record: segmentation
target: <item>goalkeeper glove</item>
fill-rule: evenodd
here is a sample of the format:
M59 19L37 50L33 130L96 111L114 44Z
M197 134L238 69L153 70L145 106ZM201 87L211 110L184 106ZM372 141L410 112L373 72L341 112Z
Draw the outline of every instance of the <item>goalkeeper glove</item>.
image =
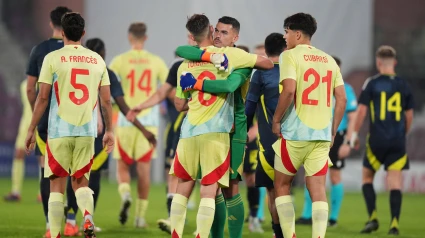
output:
M201 60L205 62L211 62L218 70L227 72L228 70L228 59L225 53L214 53L208 52L204 50L201 55Z
M190 90L197 90L202 91L203 85L203 80L197 80L191 73L187 72L183 72L181 76L180 77L180 85L182 88L184 92L186 92Z

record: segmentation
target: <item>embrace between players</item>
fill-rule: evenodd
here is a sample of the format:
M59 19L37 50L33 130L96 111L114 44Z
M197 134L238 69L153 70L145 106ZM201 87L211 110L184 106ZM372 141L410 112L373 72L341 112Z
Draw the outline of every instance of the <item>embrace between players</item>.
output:
M186 60L181 63L177 75L178 81L174 101L177 110L188 112L181 125L181 133L170 172L178 178L170 210L170 231L173 237L182 237L188 199L198 178L201 184L201 198L197 219L197 237L223 237L226 214L224 203L217 209L223 191L229 219L229 230L231 237L241 237L244 217L243 204L238 190L247 134L244 100L246 95L243 90L254 67L260 69L265 73L276 68L270 59L247 53L231 45L215 47L212 37L214 30L206 16L194 14L186 24L190 39L196 42L198 47L179 47L178 51ZM304 165L306 173L306 182L312 201L313 237L325 237L328 220L328 207L325 189L326 174L330 165L329 150L332 145L346 106L345 90L339 67L332 57L310 45L310 40L317 28L315 19L309 14L299 13L285 19L284 25L287 50L280 55L278 83L284 87L279 95L279 85L275 86L277 105L272 117L266 119L275 139L265 150L275 152L265 158L274 170L274 176L268 178L274 182L269 191L273 195L269 204L273 219L273 229L276 237L295 237L295 216L290 190L292 180L300 166ZM93 204L93 191L88 187L94 149L94 139L97 135L98 93L105 127L103 146L107 153L111 152L115 139L112 131L110 93L108 72L101 56L81 46L80 40L84 33L84 20L78 13L67 13L62 20L65 47L46 55L39 77L40 88L26 142L27 150L35 144L35 129L49 102L48 142L44 176L50 178L51 189L48 207L48 219L52 236L59 234L63 216L63 198L67 177L71 176L77 204L84 216L84 232L87 237L94 237ZM119 188L123 203L120 219L124 224L131 203L128 170L128 166L137 160L139 173L148 172L155 141L151 133L142 126L141 132L128 129L127 125L139 121L144 125L155 127L157 122L147 116L146 108L138 106L126 113L128 121L121 117L121 126L117 132L117 155L123 173ZM125 57L138 53L140 59L144 53L133 50L114 59L110 67L120 78L135 77L135 73L142 73L141 77L152 77L164 80L168 73L162 61L154 57L150 58L158 69L151 71L135 72L125 75ZM148 183L140 192L136 207L136 226L146 226L144 217L147 207ZM88 64L84 62L60 62L61 57L67 56L80 55L96 58L97 64ZM135 25L132 33L134 46L145 41L143 26ZM134 88L131 84L122 86L130 91L124 97L131 107L137 105ZM137 85L147 97L153 88ZM146 138L135 152L135 144L141 137ZM88 79L81 84L77 78L82 76ZM192 61L204 61L206 64L193 64ZM142 189L149 180L140 181ZM277 54L268 57L276 59Z

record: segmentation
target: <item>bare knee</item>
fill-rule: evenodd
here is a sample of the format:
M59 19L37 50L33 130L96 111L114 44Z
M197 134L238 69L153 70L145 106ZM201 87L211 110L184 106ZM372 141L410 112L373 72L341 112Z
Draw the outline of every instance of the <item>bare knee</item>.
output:
M387 173L387 183L390 190L401 190L402 186L402 173L401 171L393 170L389 170Z
M238 183L240 182L236 179L231 179L229 183L229 187L227 188L223 188L221 189L224 197L227 199L229 199L239 194L239 188Z
M255 185L255 173L244 173L245 181L245 182L248 188L249 187L254 187Z
M330 178L331 182L333 185L341 183L341 170L337 169L332 169L328 170L330 171Z
M89 181L85 176L83 176L79 178L71 177L71 184L74 191L74 192L80 188L83 187L88 187Z
M363 184L366 184L373 183L375 172L373 170L363 167L362 172L362 178Z
M215 184L207 185L201 185L200 194L201 198L211 198L215 199L217 193L218 185L217 183L213 183Z
M291 185L293 180L293 176L290 176L282 173L276 170L275 171L275 178L274 182L275 186L275 191L276 197L288 195L290 194Z
M310 176L306 177L306 185L309 192L311 198L313 202L320 201L327 201L326 196L326 190L325 185L326 179L326 175L322 175L324 176Z
M15 152L15 159L21 160L25 158L25 150L21 149L16 149Z

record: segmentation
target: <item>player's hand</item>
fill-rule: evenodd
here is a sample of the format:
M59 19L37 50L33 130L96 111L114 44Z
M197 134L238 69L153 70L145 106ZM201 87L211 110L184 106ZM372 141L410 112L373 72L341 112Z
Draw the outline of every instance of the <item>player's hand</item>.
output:
M139 106L137 106L133 108L127 112L126 117L128 121L133 122L135 121L137 116L142 110L142 109L139 104Z
M106 131L103 138L103 146L105 150L108 154L111 153L114 147L114 143L115 143L114 139L114 135L113 132L109 131Z
M272 131L276 136L280 138L281 136L281 124L278 122L273 122L272 127Z
M197 80L191 73L187 72L183 72L181 76L180 77L180 85L182 88L184 92L186 92L192 90L202 90L202 86L203 82L202 80Z
M350 140L350 147L356 149L357 151L360 147L359 139L358 137L358 133L356 132L352 132L352 134Z
M338 158L340 159L344 159L348 157L350 155L351 149L349 145L345 143L341 145L338 151Z
M36 142L34 130L29 130L27 136L25 140L25 147L26 153L28 156L33 149L34 151L35 145L35 140Z
M142 132L144 136L154 148L156 147L157 143L157 141L154 134L147 130L145 130Z
M214 65L218 70L228 72L228 59L226 55L227 54L221 53L213 53L210 58L210 62L214 64Z

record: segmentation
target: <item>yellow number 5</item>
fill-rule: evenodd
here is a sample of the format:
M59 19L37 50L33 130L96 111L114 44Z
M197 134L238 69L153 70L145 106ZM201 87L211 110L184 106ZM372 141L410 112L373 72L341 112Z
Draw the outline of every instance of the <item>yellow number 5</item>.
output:
M394 112L396 121L400 121L401 119L401 114L402 110L401 105L401 96L400 92L396 92L392 97L390 97L387 102L386 93L387 92L381 92L381 97L380 116L380 120L385 120L386 118L387 109L388 107L388 112Z

